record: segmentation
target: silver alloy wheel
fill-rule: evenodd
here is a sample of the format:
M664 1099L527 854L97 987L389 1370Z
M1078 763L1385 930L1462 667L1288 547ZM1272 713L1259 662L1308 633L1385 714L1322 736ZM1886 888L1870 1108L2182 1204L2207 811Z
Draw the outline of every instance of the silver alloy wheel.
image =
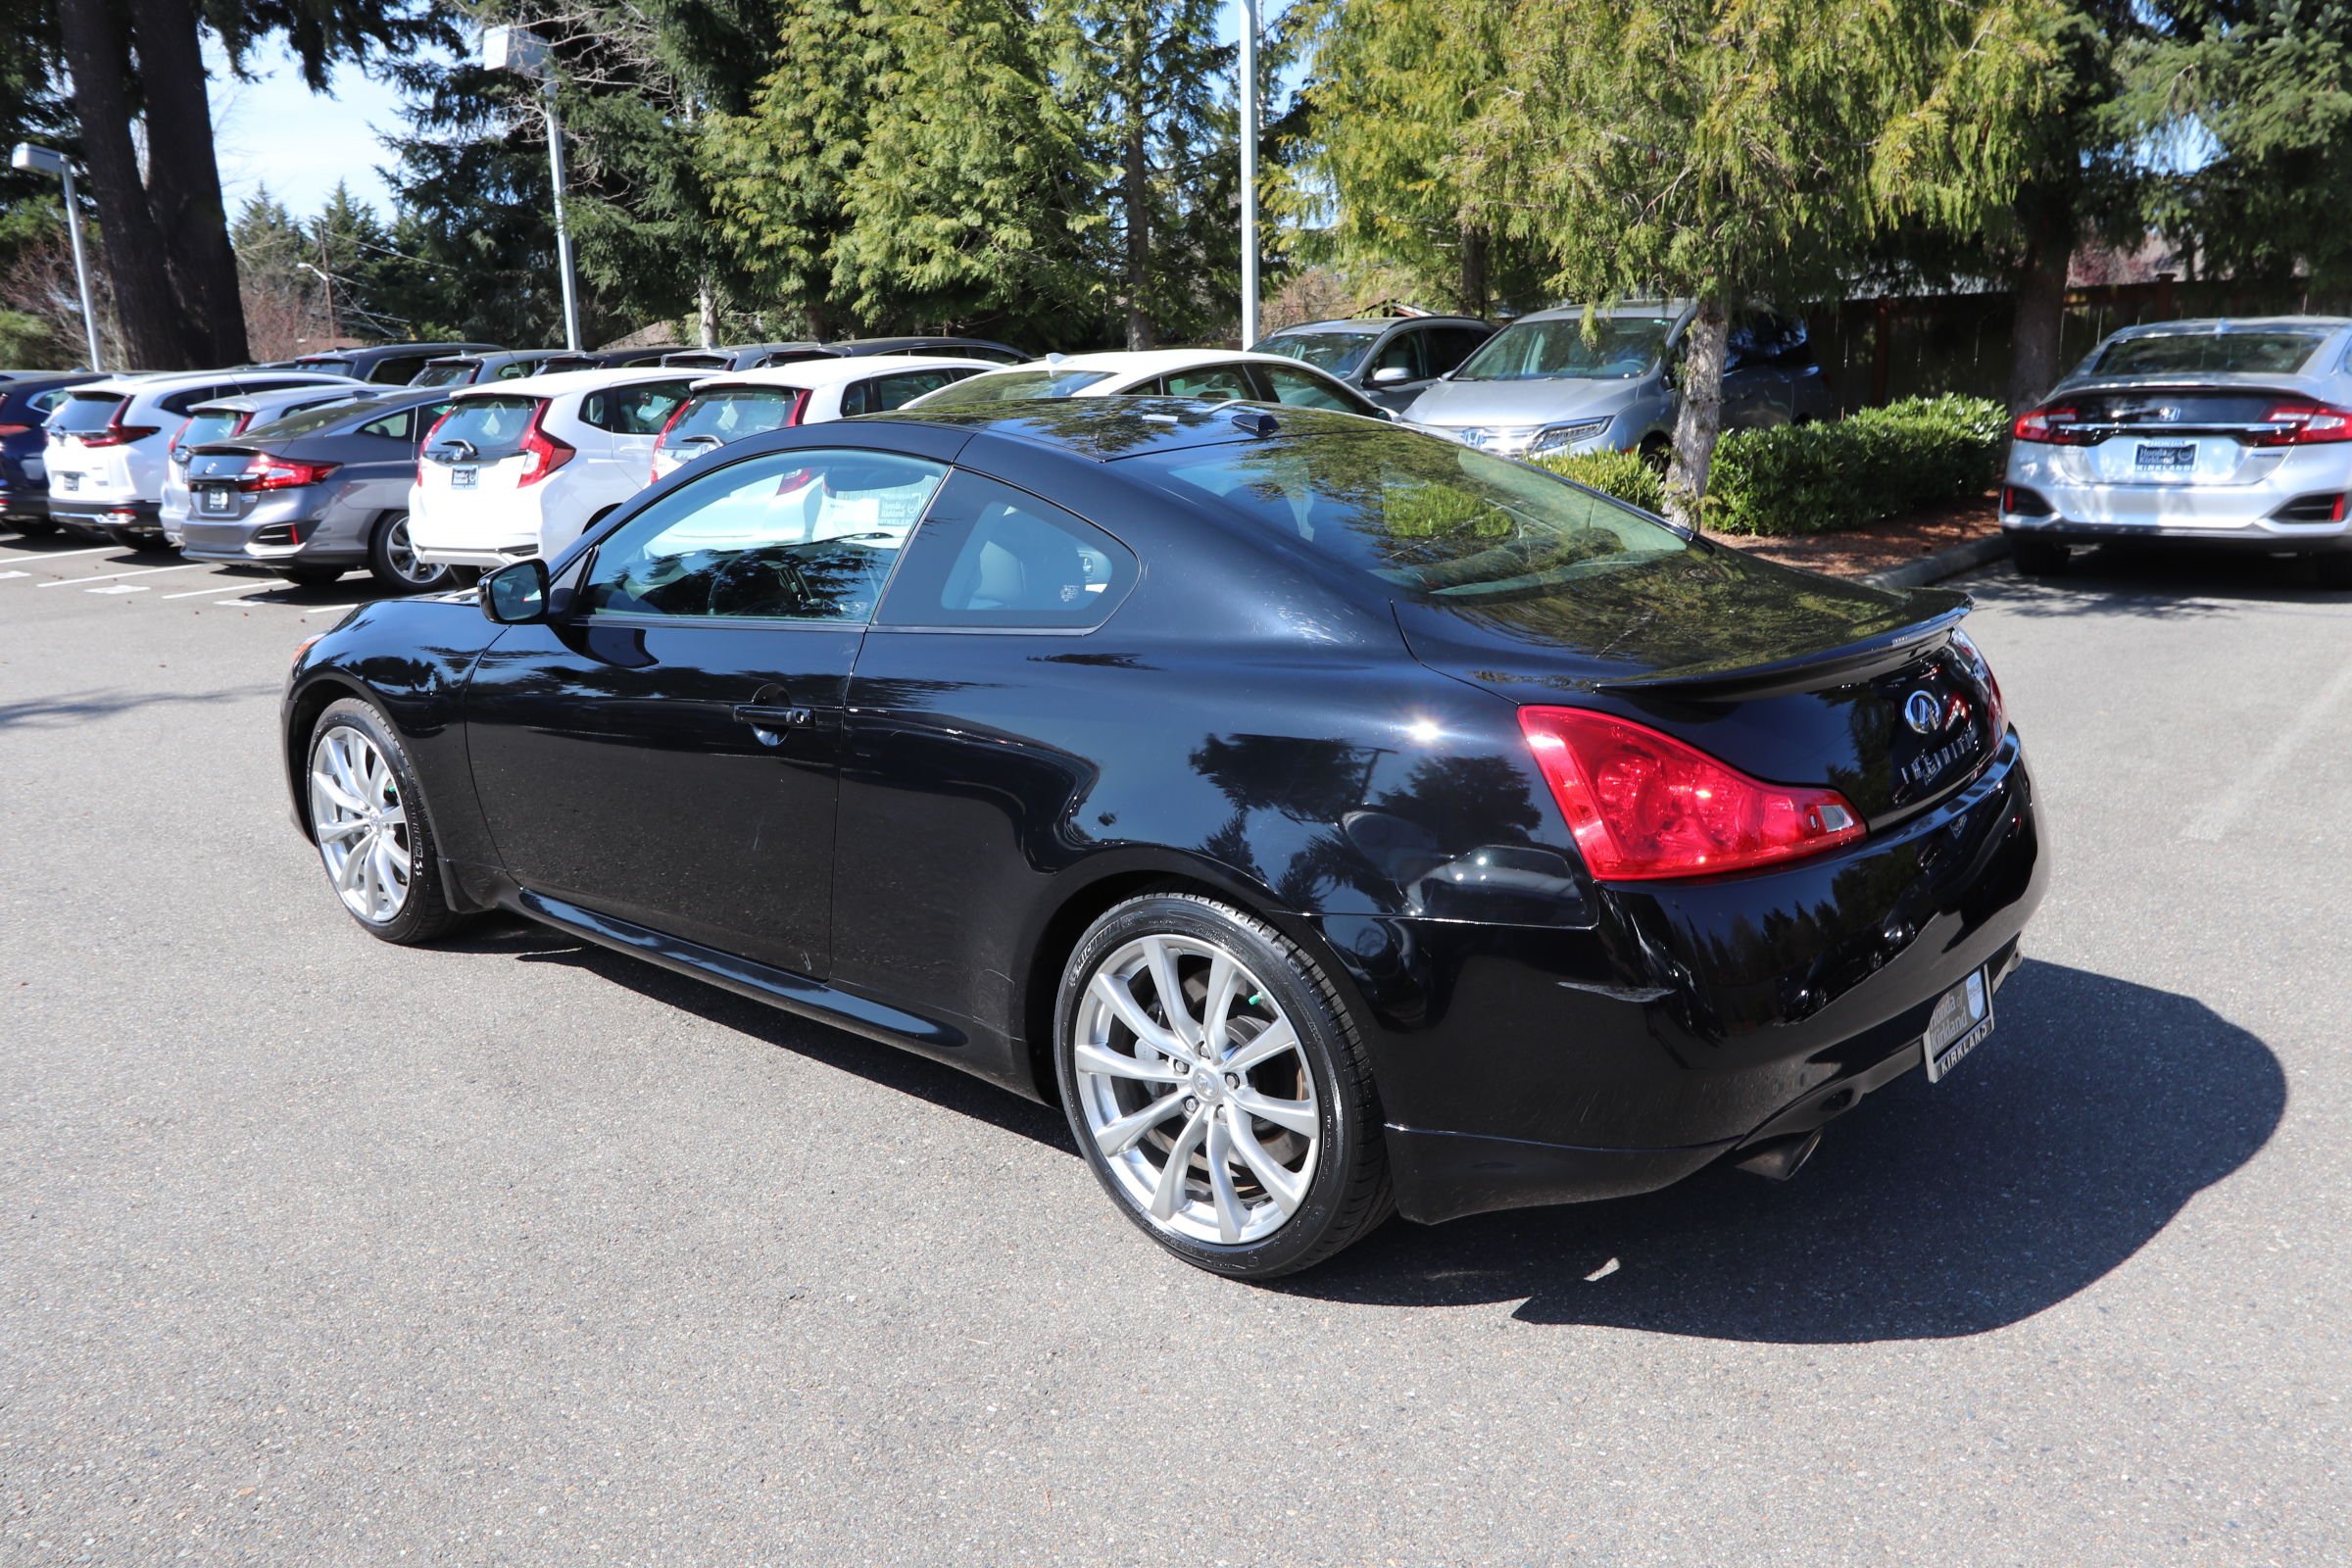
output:
M314 742L310 761L309 796L315 840L340 899L357 916L374 926L388 923L400 914L410 893L413 840L394 770L372 740L354 726L336 725L321 732Z
M1316 1171L1321 1124L1313 1078L1296 1028L1262 983L1236 956L1205 941L1173 934L1152 934L1128 942L1105 956L1090 978L1076 1016L1073 1067L1084 1121L1122 1194L1157 1228L1200 1243L1238 1245L1260 1242L1284 1225L1302 1202Z
M386 561L396 574L410 584L421 587L437 581L447 568L438 563L425 563L418 559L410 537L410 516L404 514L388 525L384 540L384 553Z

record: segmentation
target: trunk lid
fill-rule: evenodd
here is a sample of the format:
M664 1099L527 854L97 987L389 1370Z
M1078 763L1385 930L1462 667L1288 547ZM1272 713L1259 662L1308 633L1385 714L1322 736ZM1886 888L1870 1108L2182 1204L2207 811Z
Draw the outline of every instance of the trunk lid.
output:
M1667 732L1762 781L1835 787L1874 828L1940 801L1977 774L1993 750L1989 693L1950 637L1971 601L1946 590L1887 591L1779 567L1722 547L1706 546L1538 592L1484 599L1398 598L1395 610L1409 652L1425 665L1524 706L1556 703L1598 708Z

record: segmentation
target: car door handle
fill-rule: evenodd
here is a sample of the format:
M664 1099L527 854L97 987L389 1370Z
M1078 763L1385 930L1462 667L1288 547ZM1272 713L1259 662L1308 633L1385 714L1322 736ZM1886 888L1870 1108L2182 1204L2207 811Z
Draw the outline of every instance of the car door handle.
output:
M803 707L775 706L757 704L736 705L732 711L740 721L761 730L807 727L812 723L812 710Z

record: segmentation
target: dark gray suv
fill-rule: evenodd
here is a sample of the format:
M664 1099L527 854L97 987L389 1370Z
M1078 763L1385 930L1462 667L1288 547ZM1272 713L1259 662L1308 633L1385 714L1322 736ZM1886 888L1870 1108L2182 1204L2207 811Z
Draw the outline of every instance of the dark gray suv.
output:
M1456 368L1494 332L1493 325L1471 318L1434 316L1396 318L1344 318L1298 324L1270 334L1252 346L1258 352L1282 355L1307 363L1349 384L1385 408L1400 413L1437 379Z
M408 540L408 500L422 438L449 405L455 388L390 394L372 401L316 410L192 448L186 469L190 500L180 552L190 558L260 564L299 584L323 584L354 568L368 568L385 587L400 593L453 585L450 568L418 562Z

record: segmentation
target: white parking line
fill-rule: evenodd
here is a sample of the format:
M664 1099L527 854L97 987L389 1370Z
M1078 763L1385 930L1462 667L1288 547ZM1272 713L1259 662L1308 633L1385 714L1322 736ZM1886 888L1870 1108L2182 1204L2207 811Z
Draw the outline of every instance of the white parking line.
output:
M61 578L56 581L37 585L42 588L174 571L209 568L213 563L198 562L167 566L131 569L100 574L92 574L79 578Z
M251 596L242 598L232 598L214 601L215 605L220 607L230 607L258 603L272 603L270 601Z
M222 584L212 584L196 590L182 591L160 596L165 600L219 594L224 591Z
M305 616L329 612L345 612L358 608L358 603L352 604L318 607L303 611L301 614Z
M84 591L94 594L123 594L150 591L145 585L129 584L116 584L106 587L92 588Z
M49 561L67 559L100 553L120 553L122 547L113 544L108 545L62 552L46 552L14 559L40 561Z
M26 577L32 574L22 570L5 570L0 572L0 579Z

